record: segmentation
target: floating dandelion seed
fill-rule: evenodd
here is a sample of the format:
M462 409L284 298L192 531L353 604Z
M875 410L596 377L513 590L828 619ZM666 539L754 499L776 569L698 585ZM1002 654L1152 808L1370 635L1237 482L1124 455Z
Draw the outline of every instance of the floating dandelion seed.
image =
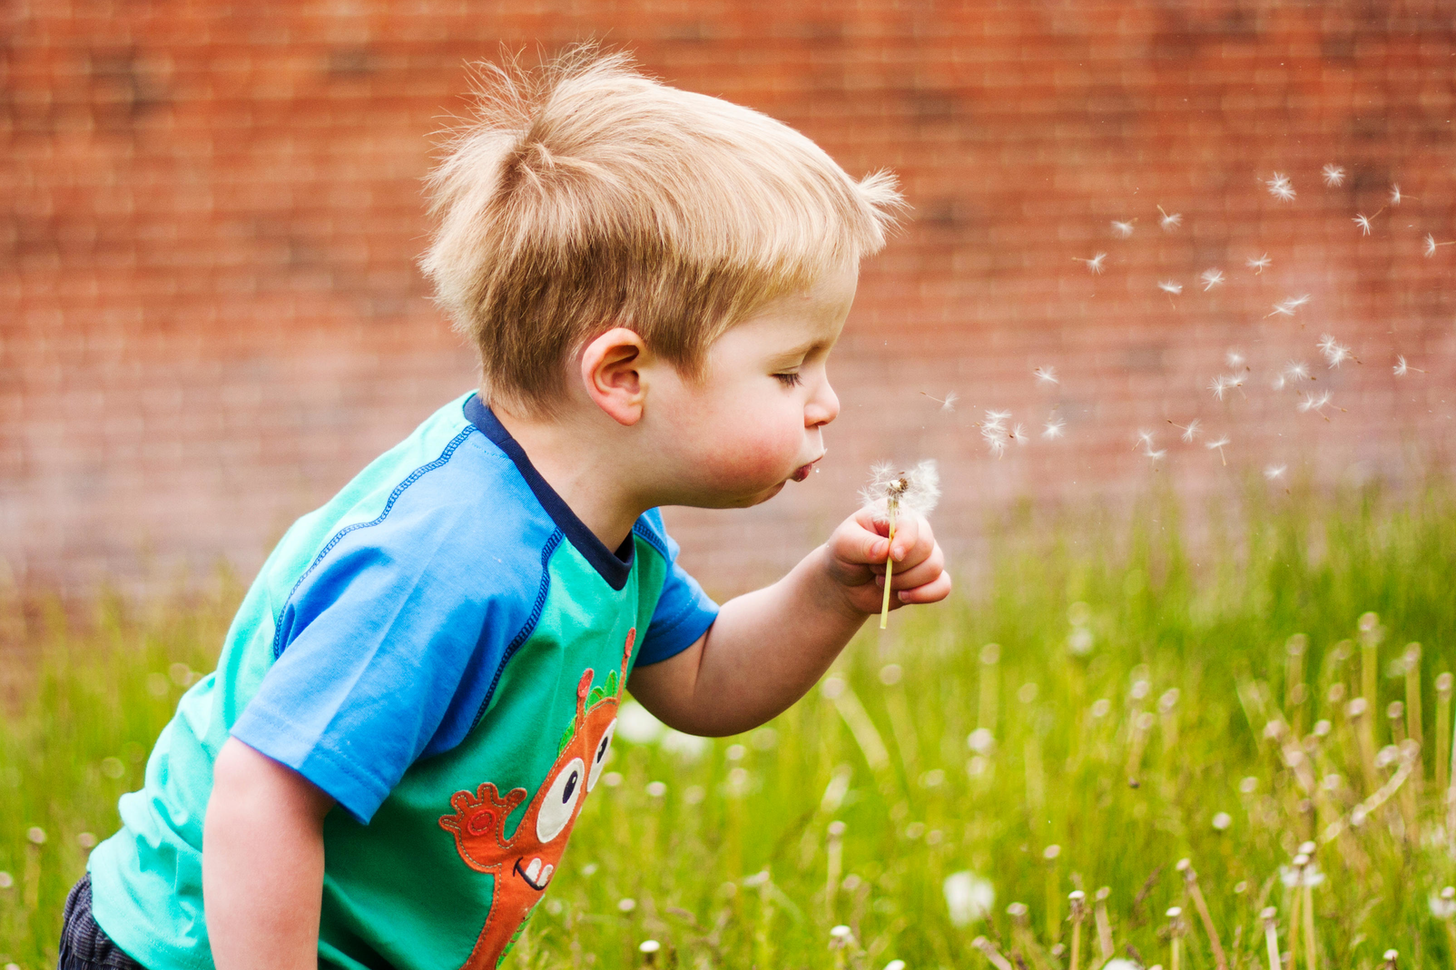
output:
M1228 384L1223 376L1216 376L1210 383L1208 387L1218 401L1222 401L1225 393L1228 389Z
M1346 174L1345 169L1337 165L1331 163L1323 166L1322 172L1324 183L1330 187L1337 187L1343 184Z
M1023 446L1028 443L1028 437L1024 430L1024 425L1018 422L1008 434L1008 438L1017 441L1018 444Z
M1105 252L1098 252L1090 259L1086 258L1074 257L1074 261L1082 262L1086 265L1090 273L1094 275L1101 275L1104 267L1103 265L1107 255Z
M1401 192L1400 187L1398 183L1392 183L1389 193L1389 203L1391 207L1399 206L1405 198L1418 201L1416 197L1405 195Z
M1187 426L1181 426L1173 423L1170 418L1169 423L1183 432L1181 436L1182 440L1186 443L1190 443L1194 441L1199 431L1201 421L1197 418L1191 420Z
M1270 465L1265 467L1264 472L1264 476L1266 480L1273 481L1282 478L1287 469L1286 465Z
M1139 430L1137 438L1137 443L1134 447L1142 446L1144 450L1144 455L1154 461L1162 459L1166 454L1166 449L1154 450L1154 435L1152 431L1146 430Z
M893 464L878 464L873 467L871 483L860 493L864 506L875 508L883 501L888 519L885 583L880 628L886 628L889 608L893 562L891 551L894 542L897 519L901 511L926 516L934 509L940 494L938 473L935 461L926 459L907 471L895 471Z
M1040 382L1056 385L1060 383L1057 377L1055 368L1050 366L1036 367L1033 372L1039 383Z
M1182 222L1182 213L1167 213L1161 205L1157 206L1160 216L1160 226L1165 231L1171 232L1180 226Z
M1204 291L1207 292L1217 285L1222 285L1225 281L1225 277L1223 272L1216 268L1211 268L1201 273L1199 279L1203 285Z
M1250 268L1254 270L1256 275L1260 275L1264 269L1268 268L1272 262L1267 253L1255 258L1251 258L1246 261L1246 265Z
M944 412L954 412L955 409L954 404L959 398L958 394L953 391L947 393L944 399L934 397L926 392L922 391L921 394L930 400L940 404L940 410Z
M1317 346L1325 358L1330 369L1338 368L1346 359L1354 359L1359 362L1351 352L1349 347L1339 344L1332 335L1324 334Z
M1049 440L1053 440L1062 437L1065 423L1062 419L1052 418L1045 423L1042 437Z
M1397 355L1397 362L1393 367L1393 372L1395 376L1404 376L1410 371L1425 373L1422 369L1409 366L1404 355Z
M1210 450L1218 450L1223 464L1227 464L1223 449L1230 443L1230 439L1226 435L1214 441L1205 443L1205 447Z
M983 426L985 430L999 431L1004 430L1005 421L1011 417L1011 411L986 410Z
M1114 235L1121 239L1129 238L1134 233L1134 225L1136 219L1129 221L1125 221L1111 220L1111 227Z
M1226 361L1229 367L1237 368L1245 365L1246 359L1241 353L1232 350L1226 353Z
M1149 430L1140 429L1137 434L1136 442L1132 448L1135 450L1140 447L1151 449L1153 442L1153 432Z
M1265 315L1265 318L1276 315L1285 316L1293 316L1298 308L1310 302L1311 296L1307 294L1296 297L1290 297L1274 305L1270 313Z
M1161 281L1156 285L1160 290L1171 295L1180 295L1183 289L1183 285L1175 281Z
M1327 421L1330 419L1323 412L1324 407L1334 407L1342 412L1346 410L1332 405L1331 401L1332 397L1331 392L1324 392L1317 396L1309 392L1304 392L1304 400L1297 406L1297 410L1303 413L1314 411Z
M1274 382L1272 387L1276 390L1281 390L1289 383L1296 383L1303 380L1315 380L1309 373L1308 365L1303 362L1289 361Z
M1362 235L1367 236L1371 234L1371 221L1385 210L1383 205L1380 210L1367 217L1362 213L1358 213L1352 220L1361 230Z
M1428 233L1425 237L1424 244L1424 255L1429 258L1434 256L1438 247L1456 245L1456 241L1452 241L1438 242L1433 235Z
M1289 178L1282 173L1274 172L1272 178L1264 181L1270 194L1281 201L1290 202L1295 198L1296 193Z

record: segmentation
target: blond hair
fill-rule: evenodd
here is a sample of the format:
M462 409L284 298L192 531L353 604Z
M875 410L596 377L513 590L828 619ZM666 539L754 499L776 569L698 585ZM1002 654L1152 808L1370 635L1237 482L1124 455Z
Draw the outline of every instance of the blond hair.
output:
M641 74L627 53L605 53L591 44L575 46L533 72L514 63L478 65L475 118L454 133L444 158L427 179L431 215L438 222L420 267L434 285L436 302L479 350L486 399L549 414L564 390L565 362L594 337L617 325L637 331L648 348L690 376L698 376L712 340L781 295L801 289L881 248L901 200L893 175L880 171L856 182L810 139L762 113L719 99L673 88Z

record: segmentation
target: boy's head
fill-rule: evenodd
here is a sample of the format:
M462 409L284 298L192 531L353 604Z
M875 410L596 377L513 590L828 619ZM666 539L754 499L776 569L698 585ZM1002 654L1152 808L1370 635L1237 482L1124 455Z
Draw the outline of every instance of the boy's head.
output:
M700 374L708 348L720 335L775 300L856 266L860 258L881 248L901 197L886 172L855 181L810 139L761 113L719 99L676 89L639 74L626 54L603 54L590 45L574 48L533 73L487 65L482 69L477 118L459 132L428 182L437 229L420 265L435 286L436 300L480 350L486 399L513 409L549 415L564 396L568 360L592 339L615 326L635 330L647 347L690 378Z

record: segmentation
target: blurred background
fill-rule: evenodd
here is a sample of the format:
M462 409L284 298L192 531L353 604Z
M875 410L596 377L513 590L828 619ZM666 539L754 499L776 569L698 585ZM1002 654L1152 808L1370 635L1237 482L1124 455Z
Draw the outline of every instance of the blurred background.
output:
M528 62L582 38L633 51L647 70L675 85L753 106L807 133L855 175L893 168L914 208L888 250L864 265L858 301L830 369L843 404L822 472L754 511L669 511L687 565L720 597L779 574L850 511L872 460L939 459L947 490L937 527L952 556L968 562L1007 511L1027 506L1071 517L1129 510L1135 497L1166 489L1194 510L1226 495L1387 482L1398 488L1449 468L1456 371L1456 179L1452 124L1456 34L1450 2L918 2L457 0L213 3L7 0L0 7L0 551L14 585L78 594L105 585L142 595L211 576L222 562L247 581L290 521L327 499L362 466L474 381L473 356L434 308L415 263L427 240L421 188L440 130L468 113L469 62L520 49ZM1318 346L1326 333L1354 356L1332 368ZM991 409L1011 412L999 431L983 426Z

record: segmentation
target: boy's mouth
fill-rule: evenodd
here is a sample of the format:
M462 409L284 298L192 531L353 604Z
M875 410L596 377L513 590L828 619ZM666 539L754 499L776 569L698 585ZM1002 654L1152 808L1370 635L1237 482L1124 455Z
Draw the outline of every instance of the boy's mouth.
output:
M791 476L791 480L798 482L804 481L809 475L818 461L822 460L822 454L821 457L799 467Z

